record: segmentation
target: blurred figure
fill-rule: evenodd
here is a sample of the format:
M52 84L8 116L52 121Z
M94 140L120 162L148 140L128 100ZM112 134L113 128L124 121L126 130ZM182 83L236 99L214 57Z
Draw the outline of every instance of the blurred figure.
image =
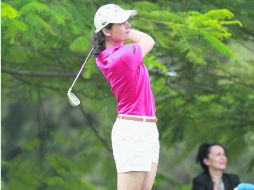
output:
M201 145L200 145L196 159L196 160L201 166L203 168L203 172L199 175L197 176L193 179L193 183L192 190L234 190L240 182L239 178L237 175L225 173L224 172L226 168L227 164L227 152L226 148L222 145L218 143L214 143L210 144L209 143L205 143Z
M238 187L233 190L254 190L254 184L246 183L241 183L237 186Z

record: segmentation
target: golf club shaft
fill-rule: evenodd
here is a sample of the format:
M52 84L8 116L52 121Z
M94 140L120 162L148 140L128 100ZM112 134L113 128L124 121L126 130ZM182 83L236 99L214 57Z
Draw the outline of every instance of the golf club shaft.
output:
M82 72L84 67L90 56L93 51L93 47L90 51L83 64L77 75L70 88L69 89L70 92L73 87L76 81L79 77L81 73Z

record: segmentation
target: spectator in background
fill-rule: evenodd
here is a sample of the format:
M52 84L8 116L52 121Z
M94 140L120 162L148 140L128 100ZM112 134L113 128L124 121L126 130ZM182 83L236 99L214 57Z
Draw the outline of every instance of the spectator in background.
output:
M192 190L232 190L237 187L237 186L240 182L239 178L237 175L225 173L224 172L226 168L227 164L227 152L226 148L222 145L218 143L214 143L210 144L209 143L205 143L201 145L200 145L196 159L196 160L201 166L203 170L203 171L200 175L196 176L193 180Z

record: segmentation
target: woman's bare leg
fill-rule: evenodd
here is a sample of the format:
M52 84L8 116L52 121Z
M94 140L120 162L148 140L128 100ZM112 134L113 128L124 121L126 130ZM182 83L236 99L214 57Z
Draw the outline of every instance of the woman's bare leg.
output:
M150 172L147 172L145 177L144 182L142 186L141 190L151 190L156 176L157 170L157 168L158 164L154 163L152 163L152 168Z
M143 184L146 176L147 172L127 172L123 173L119 173L117 176L117 190L141 190Z
M150 172L133 172L119 173L117 179L117 190L151 190L156 176L158 164L154 163L152 163L152 167Z

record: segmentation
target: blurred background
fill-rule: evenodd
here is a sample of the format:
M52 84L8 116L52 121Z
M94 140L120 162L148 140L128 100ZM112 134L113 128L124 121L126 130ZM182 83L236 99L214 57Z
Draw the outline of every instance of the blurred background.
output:
M127 9L136 9L139 15L129 20L134 28L147 32L155 39L156 45L151 54L144 59L151 76L151 83L157 106L158 128L160 132L161 151L158 172L154 187L155 190L177 189L187 190L191 189L192 178L201 172L201 168L196 164L195 159L198 146L204 142L218 142L224 144L228 149L229 162L226 172L238 174L243 182L254 183L254 33L254 1L248 0L173 0L129 1L81 0L3 0L1 4L1 126L1 185L3 190L101 190L116 189L116 176L110 138L112 126L116 116L115 101L109 86L96 66L94 56L90 58L83 75L76 83L73 90L82 102L78 107L70 107L66 94L80 67L90 49L94 31L93 18L97 8L104 4L115 3Z

